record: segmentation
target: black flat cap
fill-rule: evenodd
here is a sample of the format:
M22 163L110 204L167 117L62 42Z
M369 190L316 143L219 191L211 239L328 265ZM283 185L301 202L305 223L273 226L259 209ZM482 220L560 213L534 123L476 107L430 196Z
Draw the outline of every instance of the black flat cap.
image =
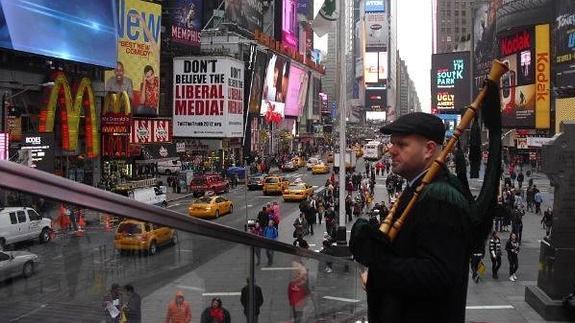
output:
M441 119L434 115L421 112L415 112L400 116L396 121L395 121L381 128L380 132L387 135L396 134L405 135L416 134L420 135L441 145L443 144L445 137L445 126Z

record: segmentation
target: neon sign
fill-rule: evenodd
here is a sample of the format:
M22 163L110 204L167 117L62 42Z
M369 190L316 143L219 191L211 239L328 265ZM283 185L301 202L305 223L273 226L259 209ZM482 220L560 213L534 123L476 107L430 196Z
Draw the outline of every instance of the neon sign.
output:
M54 127L56 112L58 109L60 119L61 143L62 149L68 151L77 151L81 111L83 109L85 117L84 125L86 144L86 155L90 158L94 158L99 155L100 147L99 132L96 117L95 101L90 79L84 77L77 83L75 83L73 87L75 95L73 96L68 80L63 72L57 72L51 75L50 80L54 82L54 87L45 89L43 105L40 112L39 132L44 133L50 133L54 131Z

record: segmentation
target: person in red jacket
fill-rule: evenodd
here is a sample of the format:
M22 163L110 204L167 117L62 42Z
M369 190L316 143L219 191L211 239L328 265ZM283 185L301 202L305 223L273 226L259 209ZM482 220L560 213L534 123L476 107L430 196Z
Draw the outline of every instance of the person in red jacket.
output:
M191 311L189 303L184 300L184 296L183 292L179 291L176 294L175 299L169 304L168 309L167 315L165 323L188 323L192 321Z
M308 283L307 274L308 273L304 272L297 275L292 279L288 285L288 296L290 305L292 308L294 320L294 323L299 323L303 321L303 312L305 305L306 299L309 294L309 288Z

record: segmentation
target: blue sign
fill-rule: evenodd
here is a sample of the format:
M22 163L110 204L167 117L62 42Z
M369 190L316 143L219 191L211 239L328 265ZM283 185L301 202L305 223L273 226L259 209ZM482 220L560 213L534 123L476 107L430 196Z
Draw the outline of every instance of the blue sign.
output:
M385 12L385 0L366 0L365 3L365 11L366 13L373 12Z
M332 118L335 119L336 119L337 113L336 102L332 102Z

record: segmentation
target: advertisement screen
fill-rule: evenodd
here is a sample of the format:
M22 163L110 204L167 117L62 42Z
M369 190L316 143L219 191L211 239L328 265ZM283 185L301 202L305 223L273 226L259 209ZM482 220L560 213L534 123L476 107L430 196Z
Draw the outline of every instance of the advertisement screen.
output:
M455 130L461 119L461 116L458 114L440 114L438 115L437 115L443 122L445 126L445 137L451 137L453 134Z
M174 58L174 80L173 135L180 137L206 137L221 138L242 137L243 133L244 79L244 63L231 58L210 56L204 57Z
M431 93L432 97L432 112L435 108L441 113L455 113L466 106L471 103L471 85L470 52L454 52L456 53L434 54L432 58Z
M366 0L365 3L365 12L384 12L385 10L385 0Z
M558 13L555 21L554 28L555 58L556 85L558 88L571 87L575 82L575 2L570 0L559 0L557 4L557 9Z
M269 61L266 70L266 76L264 82L262 103L260 112L268 122L279 122L284 118L285 102L288 86L288 81L290 64L289 61L280 56L273 54Z
M366 48L369 50L386 50L388 33L388 30L386 22L386 13L368 13L365 15L366 31Z
M490 0L490 3L478 4L474 13L473 33L474 47L474 75L473 96L476 96L490 70L492 61L497 57L496 49L495 32L496 0Z
M283 43L297 50L298 49L299 31L299 26L297 18L297 0L283 0L282 3L283 8L282 13L282 39Z
M235 23L240 27L247 30L252 31L256 29L263 29L263 0L225 0L225 19L230 22Z
M202 0L175 0L171 1L169 13L167 17L169 20L168 27L170 31L170 39L173 44L194 47L200 47L201 40L200 36L200 32L202 28Z
M137 0L120 0L118 20L118 48L117 63L114 64L115 70L105 72L105 92L119 93L124 91L128 93L134 115L147 116L158 116L160 89L160 71L161 17L161 6L156 4Z
M112 68L116 66L117 54L117 42L118 26L115 17L117 17L117 0L84 1L79 5L71 5L70 1L62 0L0 0L0 47L52 57ZM124 1L120 1L120 10L125 9Z
M285 107L285 116L301 116L303 112L307 98L309 76L308 72L293 65L291 65L289 73L289 77L288 88Z
M262 98L263 84L264 80L265 72L268 60L268 56L265 52L257 51L256 58L254 64L254 68L252 74L252 78L250 90L249 103L249 112L255 114L259 114Z
M364 75L365 83L377 83L379 79L378 74L379 65L378 60L379 57L378 52L366 52L364 56L364 71L365 69Z
M386 121L387 117L387 113L384 111L366 111L366 120L371 121Z
M549 128L549 93L550 83L549 68L550 64L549 51L549 37L548 24L529 28L528 29L514 30L498 36L499 58L510 70L502 76L500 83L501 88L502 122L504 127L517 128Z
M386 94L387 94L385 89L367 89L365 93L365 104L366 110L371 111L386 111L387 101Z

